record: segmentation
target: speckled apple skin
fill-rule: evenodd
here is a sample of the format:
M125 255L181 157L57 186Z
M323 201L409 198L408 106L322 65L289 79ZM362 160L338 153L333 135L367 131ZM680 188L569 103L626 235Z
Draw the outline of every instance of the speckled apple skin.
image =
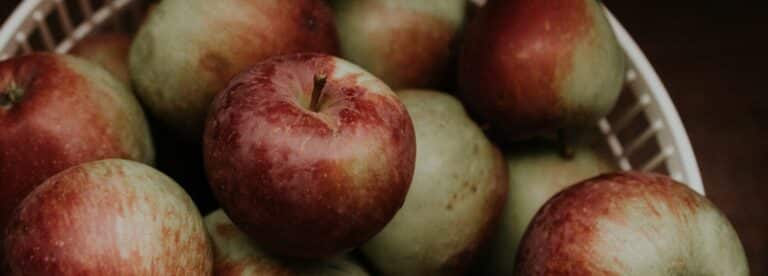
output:
M202 218L191 199L178 184L160 172L141 163L117 159L108 159L83 164L66 170L50 178L32 192L20 205L10 222L4 237L4 249L11 275L212 275L213 251L207 238Z

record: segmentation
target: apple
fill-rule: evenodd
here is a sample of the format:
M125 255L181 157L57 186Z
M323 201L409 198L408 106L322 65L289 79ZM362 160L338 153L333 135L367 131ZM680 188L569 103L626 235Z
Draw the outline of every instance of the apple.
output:
M105 33L98 33L87 37L75 45L75 46L70 52L71 55L77 56L102 66L125 85L130 87L130 79L128 71L128 54L132 40L130 36L126 34L118 32L109 32Z
M749 275L745 253L736 233L726 217L708 200L688 187L664 175L636 172L620 172L600 176L579 183L566 189L547 201L534 217L523 238L518 252L516 268L517 275Z
M222 210L218 210L203 218L214 247L214 275L224 276L255 275L269 276L274 275L294 275L357 276L364 276L369 275L363 268L347 255L338 256L328 259L316 261L303 261L278 257L266 252L253 243L246 235L237 228Z
M416 145L412 123L407 111L396 95L380 80L353 64L326 54L302 53L271 58L236 76L224 91L217 95L210 110L203 141L205 166L210 185L222 207L235 224L261 247L273 254L307 259L327 257L358 246L380 231L402 205L413 175Z
M507 192L507 182L506 165L501 154L485 136L480 128L469 118L460 102L450 95L428 90L406 90L397 92L412 118L416 135L417 151L414 177L403 207L383 230L362 247L362 251L381 275L463 275L473 262L478 252L492 232L506 200Z
M121 158L135 160L150 164L154 163L154 149L147 122L138 101L126 87L101 67L74 57L44 53L36 53L0 62L0 229L4 228L12 211L26 195L47 178L69 167L85 162L108 158Z
M469 25L459 58L459 96L479 121L489 126L491 132L505 140L512 141L539 135L562 129L581 128L594 124L614 106L622 86L625 70L625 57L597 0L488 0Z
M572 157L568 158L562 156L558 146L542 141L537 141L520 144L506 152L507 165L509 176L509 195L499 225L496 229L483 259L478 267L486 275L514 275L514 261L519 243L529 223L539 208L551 197L568 186L601 174L617 170L614 164L587 144L580 144L574 147Z
M316 52L337 53L338 43L332 12L323 0L298 0L290 1L256 0L247 1L235 0L166 0L158 3L136 35L129 54L129 67L135 90L148 109L165 124L190 141L199 143L207 110L214 95L223 89L231 78L241 71L271 56L297 52Z
M24 199L10 221L4 237L4 250L11 275L211 275L213 263L213 251L207 238L202 218L192 201L179 185L159 171L138 162L116 159L108 159L83 164L67 169L45 181Z
M409 88L421 88L433 85L446 73L453 53L452 49L463 23L466 0L444 0L438 1L420 0L336 0L331 2L334 9L339 35L342 56L368 70L394 89Z

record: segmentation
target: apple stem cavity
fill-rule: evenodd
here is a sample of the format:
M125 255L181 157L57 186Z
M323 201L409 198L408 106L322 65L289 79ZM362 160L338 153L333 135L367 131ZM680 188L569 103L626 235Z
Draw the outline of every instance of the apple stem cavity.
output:
M314 112L318 112L321 98L323 95L323 89L325 86L327 78L324 74L319 74L314 76L314 84L309 108Z
M572 159L574 156L574 150L568 142L568 137L565 129L560 128L562 129L558 129L557 134L557 142L559 147L560 153L560 155L564 158L568 159Z
M18 102L22 97L24 93L23 89L15 84L16 83L11 83L3 92L0 96L0 106L4 106L3 107L12 105Z

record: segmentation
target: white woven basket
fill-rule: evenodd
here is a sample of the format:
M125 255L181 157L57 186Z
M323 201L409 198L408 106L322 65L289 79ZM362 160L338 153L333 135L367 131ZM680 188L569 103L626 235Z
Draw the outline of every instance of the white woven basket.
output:
M626 88L617 106L610 115L597 123L620 168L626 170L632 169L665 173L677 180L687 184L703 195L704 190L697 163L686 133L676 110L666 90L647 59L627 32L609 11L605 10L619 41L629 60ZM24 0L0 29L0 60L34 51L51 51L65 53L84 37L101 28L111 28L130 31L138 25L148 1L134 0Z

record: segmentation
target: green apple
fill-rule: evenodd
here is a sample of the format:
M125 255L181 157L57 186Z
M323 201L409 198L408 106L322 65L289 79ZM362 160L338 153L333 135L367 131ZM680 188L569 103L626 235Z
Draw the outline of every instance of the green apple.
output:
M422 0L334 0L332 4L334 8L343 57L361 66L381 79L394 89L409 88L422 88L438 81L442 74L448 73L447 69L453 44L463 23L465 10L465 0L442 0L438 1Z
M236 226L227 216L223 210L219 209L208 215L204 219L206 227L214 245L215 256L214 267L214 275L225 276L244 276L248 275L259 276L283 275L354 276L364 276L369 275L365 270L348 256L342 255L319 261L303 261L279 257L266 252L257 246L242 232Z
M509 181L509 196L499 225L489 245L487 255L480 266L485 275L512 275L514 270L514 260L516 255L518 244L531 220L539 208L552 196L563 189L582 180L616 169L614 164L587 145L579 145L574 148L572 158L565 158L561 156L559 147L541 142L520 144L506 153L508 165Z
M415 173L403 207L383 230L361 248L381 275L462 275L474 261L477 252L490 235L501 212L507 193L506 167L502 156L477 125L470 119L459 101L449 95L431 91L408 90L397 92L414 122L417 148Z
M191 140L199 143L207 110L214 95L223 90L230 79L236 74L260 61L272 56L297 52L314 52L337 53L338 43L331 10L323 0L294 0L290 1L262 0L241 1L237 0L166 0L159 3L150 13L136 35L130 51L129 64L131 75L136 92L154 115Z

